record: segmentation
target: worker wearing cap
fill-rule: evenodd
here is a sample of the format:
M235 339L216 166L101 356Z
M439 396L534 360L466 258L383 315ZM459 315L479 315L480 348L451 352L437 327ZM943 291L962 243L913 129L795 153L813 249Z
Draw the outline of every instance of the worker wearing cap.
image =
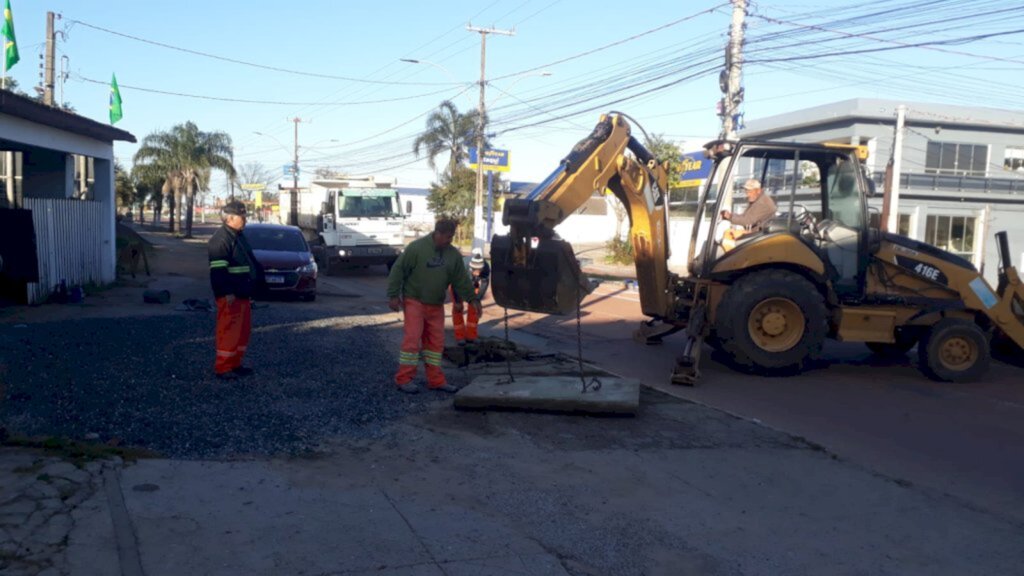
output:
M456 341L459 346L470 345L474 344L478 336L478 323L480 315L475 307L471 306L464 317L464 302L453 288L452 293L452 315ZM472 256L469 263L470 273L473 285L474 293L479 300L483 299L489 286L490 266L484 259L482 249L476 247L472 252Z
M721 214L722 218L729 221L734 225L744 227L740 229L734 228L726 231L722 244L726 250L731 250L736 245L736 240L745 235L755 232L760 231L765 224L774 217L777 207L771 197L763 193L761 182L755 179L749 179L743 185L748 202L747 209L741 214L735 214L728 210L723 210Z
M222 226L213 234L208 244L211 283L217 303L217 316L215 346L216 350L215 371L217 378L227 380L251 374L252 370L241 365L250 339L251 327L251 296L257 283L263 276L262 271L243 232L247 217L245 204L237 201L226 203L222 211Z
M418 239L408 245L393 266L389 275L387 292L390 308L395 311L404 310L404 334L399 357L399 368L394 380L401 392L418 393L418 389L412 381L416 374L420 358L424 360L428 388L445 392L454 392L458 389L447 382L441 366L444 343L444 302L449 285L461 299L470 303L480 316L480 301L474 292L462 255L451 245L457 225L453 220L441 220L436 223L432 234Z

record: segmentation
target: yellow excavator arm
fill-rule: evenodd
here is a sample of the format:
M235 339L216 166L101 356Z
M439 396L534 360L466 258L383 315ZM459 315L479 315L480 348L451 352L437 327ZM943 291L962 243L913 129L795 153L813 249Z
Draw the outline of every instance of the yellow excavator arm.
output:
M505 201L502 219L511 230L507 236L495 236L491 243L492 273L492 291L498 304L509 308L546 313L566 314L574 312L580 301L590 290L590 284L583 275L570 245L558 238L554 228L583 205L597 192L609 190L625 205L630 221L630 231L643 313L656 318L667 316L673 303L670 293L670 277L667 267L669 252L667 220L669 198L666 167L631 134L631 126L621 114L604 114L591 134L577 144L554 172L524 198Z

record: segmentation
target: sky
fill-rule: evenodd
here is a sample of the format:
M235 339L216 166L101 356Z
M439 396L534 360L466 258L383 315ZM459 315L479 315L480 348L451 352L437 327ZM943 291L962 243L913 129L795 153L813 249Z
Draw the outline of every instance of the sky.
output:
M511 168L505 179L538 182L593 128L601 113L614 110L628 114L647 134L658 134L692 151L719 134L719 79L732 11L728 1L650 0L638 5L577 0L434 1L220 0L11 0L21 61L8 72L28 92L39 82L47 11L58 13L58 70L63 65L68 77L56 91L81 115L107 123L110 77L117 73L125 117L116 125L139 138L190 120L202 130L226 132L233 140L236 166L257 161L278 175L291 160L297 123L302 182L319 167L397 180L399 186L427 187L438 174L413 153L413 140L423 131L427 115L447 98L464 112L478 106L482 35L466 26L514 31L514 35L489 34L486 45L486 101L493 147L508 150ZM742 110L745 121L857 97L1022 110L1024 105L1024 3L992 0L793 1L751 2L746 19ZM128 167L138 144L118 142L114 154ZM226 192L225 179L214 177L213 193Z

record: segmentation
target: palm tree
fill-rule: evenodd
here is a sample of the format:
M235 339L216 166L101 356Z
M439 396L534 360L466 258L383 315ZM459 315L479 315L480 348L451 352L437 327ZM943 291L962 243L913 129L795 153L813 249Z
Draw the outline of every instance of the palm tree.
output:
M181 221L183 204L187 204L188 211L185 221L185 237L191 237L192 213L196 191L208 188L210 174L213 169L221 170L230 178L236 178L236 171L233 165L233 150L230 136L223 132L203 132L191 121L176 126L165 132L155 132L145 137L134 157L135 166L146 166L164 175L163 193L165 197L173 198L173 215L170 219L169 230L174 231L176 223Z
M427 118L425 131L414 141L413 150L418 158L422 150L426 152L428 163L432 169L436 169L435 163L436 157L446 151L450 154L446 172L449 176L453 175L456 167L468 156L468 148L475 145L474 137L478 128L479 114L476 110L462 114L451 101L445 100Z

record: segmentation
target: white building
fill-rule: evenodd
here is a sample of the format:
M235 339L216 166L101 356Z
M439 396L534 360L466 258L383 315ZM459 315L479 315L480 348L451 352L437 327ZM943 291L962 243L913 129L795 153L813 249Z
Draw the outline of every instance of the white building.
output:
M34 303L43 302L62 280L69 286L112 282L116 276L115 198L113 141L137 141L130 133L7 91L0 90L0 297L9 301Z

